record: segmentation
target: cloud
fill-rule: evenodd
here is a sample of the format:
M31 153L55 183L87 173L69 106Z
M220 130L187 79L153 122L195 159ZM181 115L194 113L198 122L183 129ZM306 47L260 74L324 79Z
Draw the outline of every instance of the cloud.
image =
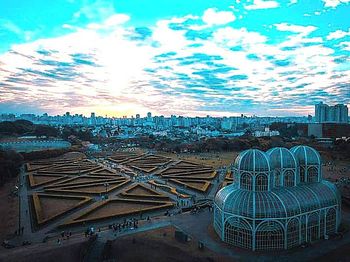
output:
M317 27L309 25L310 26L304 26L296 25L285 23L280 23L278 24L274 24L277 30L281 31L285 31L297 33L304 35L304 36L309 35L309 34L317 29Z
M254 0L252 5L248 5L244 7L245 9L249 10L264 9L268 9L275 8L279 7L279 3L275 1L267 0Z
M74 20L76 21L80 19L96 20L96 19L100 20L113 15L115 12L114 6L112 2L105 0L97 0L89 4L82 6L78 11L73 14Z
M326 40L331 40L343 38L347 36L350 36L350 30L349 28L348 32L340 30L337 30L328 34L326 38L328 39Z
M348 74L348 60L339 50L346 51L349 47L348 41L334 45L324 42L326 38L317 26L309 25L297 25L289 23L275 23L271 31L258 32L256 28L233 26L229 26L226 22L233 19L210 19L206 22L200 17L190 15L159 20L144 27L135 26L131 17L125 14L113 13L101 20L88 23L84 26L71 25L66 35L34 41L13 46L13 50L0 56L0 80L1 106L11 104L21 108L40 108L41 112L58 113L69 111L88 114L91 110L99 114L118 115L128 115L150 111L158 114L207 115L209 110L211 115L220 115L232 113L271 114L285 115L295 113L306 114L316 99L331 103L346 103L350 98L347 84L350 80ZM276 43L276 30L280 31ZM216 14L223 12L213 9Z
M211 26L214 25L222 25L235 21L236 19L235 15L232 12L228 11L217 11L217 9L215 8L210 8L206 10L205 9L204 15L203 13L202 19L205 23Z
M109 18L105 20L104 25L107 27L114 27L114 26L122 24L128 21L131 18L128 15L124 14L115 14L109 17Z
M342 42L337 46L340 46L343 50L348 51L350 51L350 42Z
M2 28L4 30L8 31L17 35L21 35L23 33L22 29L21 29L15 24L11 21L3 19L0 19L0 29Z
M324 2L324 6L326 7L330 7L334 8L338 6L338 5L345 4L349 3L350 1L350 0L321 0Z

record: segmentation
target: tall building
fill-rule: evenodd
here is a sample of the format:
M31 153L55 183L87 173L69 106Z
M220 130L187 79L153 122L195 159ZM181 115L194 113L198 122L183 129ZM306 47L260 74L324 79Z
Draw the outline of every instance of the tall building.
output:
M315 122L320 123L348 123L348 108L346 105L342 104L338 104L334 106L328 106L327 104L323 104L323 102L319 102L321 103L315 105Z
M96 117L94 112L91 113L90 121L90 125L96 125Z

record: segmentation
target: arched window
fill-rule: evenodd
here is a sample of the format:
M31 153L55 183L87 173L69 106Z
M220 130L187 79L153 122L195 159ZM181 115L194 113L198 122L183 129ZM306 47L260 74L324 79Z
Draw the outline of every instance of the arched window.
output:
M307 233L307 241L310 242L314 241L318 239L319 239L319 214L318 212L314 212L308 216Z
M284 186L289 187L291 187L295 185L295 175L293 171L289 170L288 170L284 172Z
M227 220L225 224L225 242L230 243L230 244L244 248L251 249L252 247L252 232L251 228L246 220L242 219L243 218L232 217Z
M267 191L268 189L268 179L266 174L262 173L260 174L258 174L255 179L255 190L258 191Z
M277 187L281 186L281 174L279 170L276 170L274 173L274 186Z
M221 223L222 215L223 215L217 207L215 204L214 209L214 227L216 231L216 232L220 232L221 232L221 231L222 229L222 221ZM220 233L220 235L221 237L221 233Z
M283 249L284 247L284 231L282 225L275 221L267 221L269 222L264 222L258 226L256 233L256 250L272 250Z
M326 233L327 235L332 234L336 232L336 211L333 207L331 210L330 208L326 214Z
M311 183L319 181L318 180L318 169L315 167L310 167L308 170L307 182Z
M240 182L240 186L242 189L251 190L252 190L252 178L250 174L248 173L244 173L241 175Z
M294 247L298 245L299 245L299 220L296 218L294 218L290 220L287 226L287 244L288 248Z
M301 183L305 182L305 168L301 166L300 165L300 170L299 168L300 174L300 181Z

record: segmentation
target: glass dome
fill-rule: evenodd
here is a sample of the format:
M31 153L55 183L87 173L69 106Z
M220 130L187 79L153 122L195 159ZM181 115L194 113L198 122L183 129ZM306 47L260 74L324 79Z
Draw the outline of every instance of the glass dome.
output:
M243 151L236 159L234 163L235 178L234 183L219 190L214 199L214 229L223 241L236 246L254 250L274 250L291 248L307 242L312 242L326 237L337 232L341 221L341 197L335 185L328 181L322 180L321 171L321 159L319 153L313 148L306 146L298 146L289 150L285 148L274 148L265 153L256 149Z
M267 156L266 153L257 149L249 149L239 154L235 161L234 166L237 169L242 171L255 172L266 172L270 171L270 164Z
M248 219L265 218L286 218L297 215L317 209L322 209L326 207L338 204L340 200L338 192L335 186L331 183L325 180L320 183L306 184L290 188L281 188L270 191L261 191L257 192L239 189L236 184L232 184L221 189L217 194L214 200L216 205L224 212L231 215L241 216Z
M290 150L294 155L297 160L298 160L300 165L310 166L314 165L318 165L317 166L321 164L321 158L319 154L316 150L311 147L307 146L303 146L299 145L301 146L296 146L291 148Z
M295 168L297 167L297 163L296 159L291 151L290 152L287 148L279 147L269 149L266 153L269 157L270 164L272 169L277 168L283 169L288 168Z

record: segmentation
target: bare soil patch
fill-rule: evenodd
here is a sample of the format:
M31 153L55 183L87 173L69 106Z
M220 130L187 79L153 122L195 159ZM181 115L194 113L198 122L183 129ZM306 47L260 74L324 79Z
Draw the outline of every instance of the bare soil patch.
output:
M118 239L112 243L111 254L111 258L117 259L117 261L174 261L199 261L197 262L206 261L234 261L231 259L225 258L219 254L215 253L207 248L200 250L198 247L198 240L194 239L186 243L179 242L175 238L175 227L167 227L159 229L135 234L123 237Z
M9 196L12 191L16 185L16 177L7 183L2 187L0 187L0 241L1 243L6 239L12 236L17 228L18 224L18 218L19 214L18 205L18 197ZM2 248L0 246L0 251Z

